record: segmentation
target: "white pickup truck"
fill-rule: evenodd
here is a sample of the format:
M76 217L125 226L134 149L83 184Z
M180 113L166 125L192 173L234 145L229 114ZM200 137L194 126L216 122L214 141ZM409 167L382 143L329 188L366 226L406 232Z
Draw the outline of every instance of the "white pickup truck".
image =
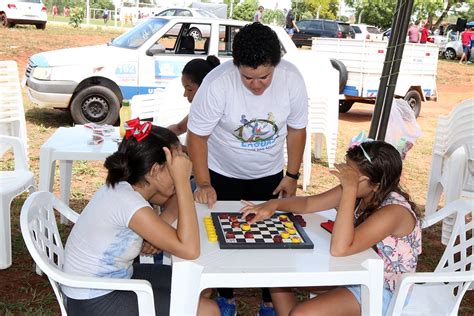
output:
M349 39L313 38L312 50L317 56L331 58L333 65L340 73L340 93L339 112L344 113L350 110L354 102L375 103L388 44L388 41L372 41ZM429 100L437 101L437 89L436 82L438 58L438 46L430 43L424 44L417 44L407 43L406 42L395 89L395 97L405 99L413 109L417 118L421 109L421 102Z
M181 75L182 68L190 59L216 55L222 62L232 58L232 46L233 38L240 28L249 22L221 19L182 17L153 17L142 22L122 35L103 45L74 48L45 52L33 55L29 60L25 75L24 82L28 88L28 94L31 101L37 104L56 108L69 109L75 122L81 124L89 122L113 124L117 121L122 99L129 99L138 94L149 94L166 88L167 84ZM310 51L303 52L298 50L286 33L281 27L273 27L281 43L283 57L303 67L305 60L312 60ZM203 35L196 39L190 35L197 27ZM318 62L312 62L316 68Z

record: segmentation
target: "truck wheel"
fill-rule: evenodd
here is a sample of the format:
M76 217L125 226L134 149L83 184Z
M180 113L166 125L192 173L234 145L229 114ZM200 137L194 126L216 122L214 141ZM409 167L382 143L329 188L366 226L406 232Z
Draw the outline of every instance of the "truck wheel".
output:
M454 49L453 48L450 48L446 49L444 53L444 57L448 60L452 60L456 59L456 53Z
M104 86L95 85L87 87L78 92L74 97L71 103L71 114L75 123L79 124L83 124L91 122L99 124L114 124L118 121L120 105L119 99L112 90Z
M46 26L46 23L39 23L41 24L37 24L35 25L37 29L45 30Z
M415 90L410 90L405 96L404 98L413 110L416 118L418 118L419 115L421 110L421 101L422 99L419 93Z
M348 79L348 75L347 70L343 62L336 59L330 59L331 63L333 67L334 68L339 71L339 93L341 93L343 92L346 85Z
M343 100L339 100L339 113L345 113L349 111L354 103L354 101Z
M7 15L4 13L0 13L0 26L3 27L12 27L12 25L8 20Z

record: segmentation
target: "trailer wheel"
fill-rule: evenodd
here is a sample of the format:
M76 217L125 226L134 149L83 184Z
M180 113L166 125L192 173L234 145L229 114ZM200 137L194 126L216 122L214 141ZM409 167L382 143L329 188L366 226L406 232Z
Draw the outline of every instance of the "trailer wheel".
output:
M416 118L418 118L419 115L421 110L421 101L422 99L418 91L414 90L410 90L405 96L404 98L413 110Z
M354 103L354 101L340 100L339 101L339 113L345 113L349 111Z
M346 85L347 84L348 76L347 70L343 62L339 60L335 59L330 59L331 63L333 67L334 68L339 71L339 93L341 93L343 92Z

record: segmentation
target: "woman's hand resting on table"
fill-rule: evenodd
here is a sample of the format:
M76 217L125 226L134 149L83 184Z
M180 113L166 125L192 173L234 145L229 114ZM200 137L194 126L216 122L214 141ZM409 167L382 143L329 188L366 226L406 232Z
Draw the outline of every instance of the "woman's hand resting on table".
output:
M212 209L217 199L217 195L215 189L209 184L205 184L207 185L197 185L197 187L195 191L194 192L194 198L196 202L203 204L207 204L210 210L211 209Z

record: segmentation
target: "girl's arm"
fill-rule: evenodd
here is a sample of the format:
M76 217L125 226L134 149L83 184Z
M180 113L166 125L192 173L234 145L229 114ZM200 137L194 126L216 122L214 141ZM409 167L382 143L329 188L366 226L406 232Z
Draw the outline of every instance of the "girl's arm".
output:
M346 226L346 231L342 225L336 226L342 223L340 215L344 215L339 208L332 234L330 253L334 256L345 256L355 254L373 247L376 243L391 235L402 237L408 235L414 228L416 221L411 212L401 205L391 204L380 209L371 215L362 223L354 229L354 223L353 212L350 216L352 221L350 224L352 229Z
M186 259L196 259L199 255L199 234L197 218L189 178L191 171L191 162L182 152L174 151L172 156L168 149L164 148L167 159L167 167L173 180L176 192L178 219L177 228L175 229L158 216L151 207L146 207L139 210L133 215L128 226L136 232L155 247L161 249L179 257Z
M282 211L290 211L294 213L305 214L331 209L337 207L340 199L341 191L342 193L341 186L337 186L323 193L307 197L295 197L279 199L273 199L258 205L254 205L253 203L245 201L246 205L241 210L244 217L251 213L256 215L249 223L251 224L263 220L272 216L277 210Z

